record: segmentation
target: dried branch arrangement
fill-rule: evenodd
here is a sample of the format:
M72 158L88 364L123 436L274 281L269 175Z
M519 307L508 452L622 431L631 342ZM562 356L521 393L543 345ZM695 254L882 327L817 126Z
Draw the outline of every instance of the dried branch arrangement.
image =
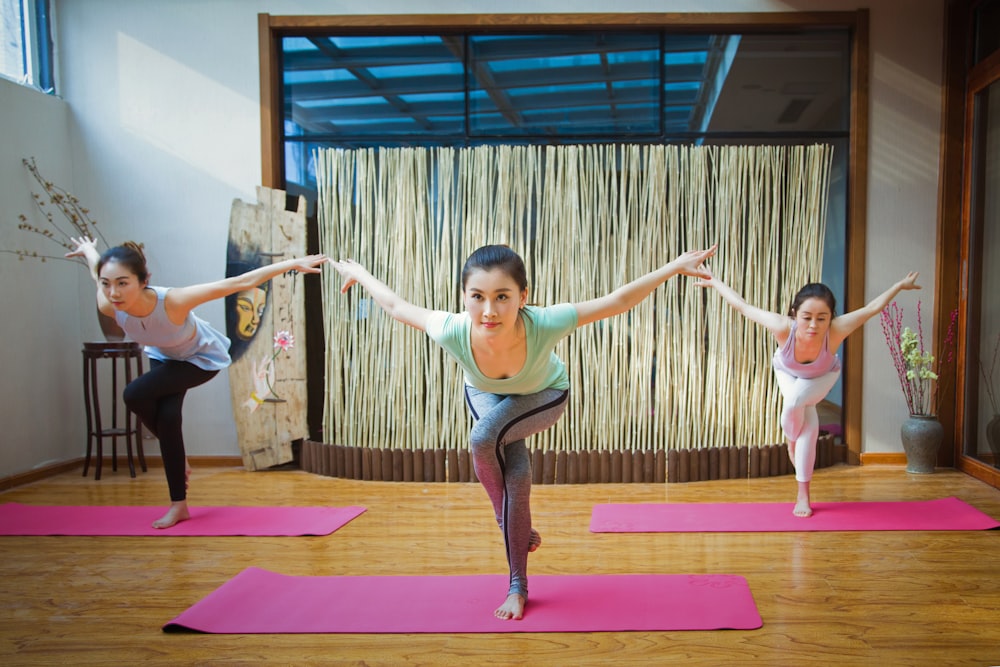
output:
M51 244L57 244L61 250L59 255L24 249L4 249L0 251L17 255L19 260L34 259L44 262L51 259L77 262L86 265L85 260L68 259L63 256L65 251L75 249L69 238L85 236L107 243L97 226L97 222L90 217L90 211L84 207L75 195L45 178L38 168L34 157L21 160L25 167L41 189L41 193L34 191L30 192L37 211L44 221L39 225L33 224L26 214L18 214L18 229L41 237Z

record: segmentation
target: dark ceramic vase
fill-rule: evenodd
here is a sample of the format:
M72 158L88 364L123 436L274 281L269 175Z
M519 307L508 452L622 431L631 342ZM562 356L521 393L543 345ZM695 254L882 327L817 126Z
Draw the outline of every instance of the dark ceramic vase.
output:
M907 459L906 472L911 473L933 473L943 438L943 427L936 417L931 415L910 415L901 427L901 440Z

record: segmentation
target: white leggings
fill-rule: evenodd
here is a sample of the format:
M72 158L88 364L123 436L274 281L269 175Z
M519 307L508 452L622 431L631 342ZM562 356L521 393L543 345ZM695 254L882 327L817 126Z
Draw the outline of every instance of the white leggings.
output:
M781 426L785 436L793 450L793 461L797 482L807 482L811 480L816 457L816 445L819 432L818 414L815 406L825 398L840 376L840 369L815 378L805 379L796 377L783 370L774 368L775 375L784 400L781 417Z

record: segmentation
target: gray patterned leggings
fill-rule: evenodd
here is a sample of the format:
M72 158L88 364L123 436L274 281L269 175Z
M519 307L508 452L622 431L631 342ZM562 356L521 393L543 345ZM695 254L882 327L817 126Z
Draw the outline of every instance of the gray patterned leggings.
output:
M483 392L467 385L465 389L466 401L475 422L470 433L470 447L476 474L491 500L497 521L503 533L510 572L509 594L520 594L527 600L527 563L531 526L530 496L531 484L531 461L524 439L553 426L565 411L568 395L566 390L547 389L530 395L500 395Z

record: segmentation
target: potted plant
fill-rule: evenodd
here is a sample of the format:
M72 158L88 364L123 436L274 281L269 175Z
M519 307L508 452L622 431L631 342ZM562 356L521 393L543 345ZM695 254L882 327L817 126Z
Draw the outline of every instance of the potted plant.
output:
M880 315L883 332L899 379L909 413L908 417L901 426L901 441L907 457L907 473L933 473L943 437L943 429L937 417L937 400L939 387L937 370L940 356L935 357L925 344L922 326L921 302L917 304L917 331L903 325L903 310L894 300ZM949 327L940 349L948 355L944 363L950 363L953 357L953 346L957 317L956 309L951 315Z

